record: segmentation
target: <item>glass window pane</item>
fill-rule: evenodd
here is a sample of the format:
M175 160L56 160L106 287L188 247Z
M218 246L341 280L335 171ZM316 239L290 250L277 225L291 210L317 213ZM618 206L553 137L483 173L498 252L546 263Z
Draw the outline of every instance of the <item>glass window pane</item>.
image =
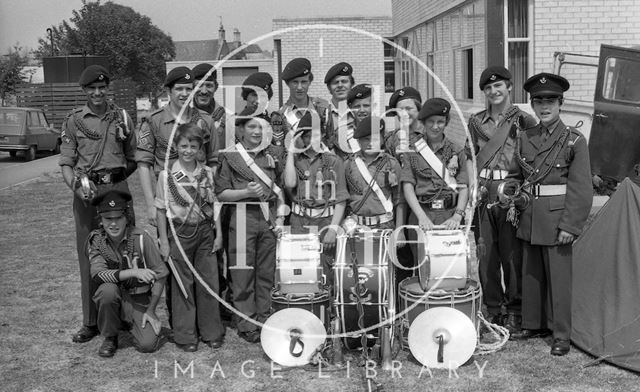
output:
M508 0L508 38L526 38L528 33L528 0Z
M514 86L522 86L528 77L528 42L510 42L508 54L509 61L508 68L512 74L513 78L512 80ZM527 103L527 96L525 91L521 88L512 88L512 99L514 103Z
M394 47L385 42L383 43L384 51L384 57L393 57L394 55Z
M603 92L603 98L610 100L634 103L640 103L640 87L636 81L640 79L640 64L631 60L616 58L608 58L606 64L604 75Z

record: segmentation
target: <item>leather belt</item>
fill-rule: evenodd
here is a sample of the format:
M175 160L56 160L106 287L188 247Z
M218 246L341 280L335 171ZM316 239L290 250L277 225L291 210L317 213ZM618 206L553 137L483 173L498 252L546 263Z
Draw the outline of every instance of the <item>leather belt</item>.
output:
M367 216L353 215L356 219L359 225L371 226L386 223L394 219L393 213L389 214L383 214L375 216Z
M143 286L139 286L132 288L126 289L129 294L132 295L142 294L146 293L150 290L150 286L149 285L145 285Z
M95 171L92 171L87 174L88 179L92 181L95 185L102 184L112 184L120 182L125 180L126 178L124 169L120 168L115 169L107 169Z
M530 191L533 196L553 196L566 195L566 184L556 185L545 185L535 184L531 186Z
M431 198L422 196L417 196L419 203L423 205L423 209L425 207L430 210L445 210L450 209L455 207L457 203L457 195L449 194L440 198L431 200Z
M484 179L499 180L503 180L507 178L508 172L507 170L490 170L485 168L480 171L479 177L480 177Z
M335 210L334 206L329 206L325 208L314 208L304 207L301 205L296 203L292 203L292 213L301 216L305 216L313 218L328 217L333 215Z

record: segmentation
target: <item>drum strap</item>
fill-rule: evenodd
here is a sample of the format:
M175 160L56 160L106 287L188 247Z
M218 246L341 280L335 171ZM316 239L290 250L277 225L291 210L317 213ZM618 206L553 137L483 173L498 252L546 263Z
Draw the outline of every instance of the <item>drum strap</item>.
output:
M390 198L387 198L384 194L381 188L372 176L363 160L358 156L354 156L354 160L359 171L363 178L368 184L376 195L380 201L387 214L392 214L393 210L393 203Z
M444 165L431 149L429 147L425 140L421 138L414 143L415 147L418 152L425 160L434 171L446 182L449 187L455 191L457 187L457 183L454 177L450 175L449 170L446 169Z

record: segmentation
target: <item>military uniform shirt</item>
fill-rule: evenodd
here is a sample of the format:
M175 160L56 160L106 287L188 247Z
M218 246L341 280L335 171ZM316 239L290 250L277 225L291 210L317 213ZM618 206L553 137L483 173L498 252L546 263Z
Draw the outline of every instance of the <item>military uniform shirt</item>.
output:
M365 180L360 172L355 161L354 157L350 157L345 163L345 172L347 188L350 196L348 203L350 210L354 213L361 216L375 216L387 213L374 190L368 191L369 185ZM379 154L374 160L367 165L369 172L379 186L386 198L391 200L394 206L404 202L403 192L400 188L401 167L398 161L388 154L383 152ZM361 157L362 153L358 152L357 155ZM367 198L363 200L364 196L368 193ZM368 164L363 159L364 165ZM383 166L378 170L379 165Z
M173 190L169 187L168 180L168 173L164 170L160 172L157 183L154 203L156 208L166 210L167 218L176 220L181 223L185 223L194 225L206 220L211 220L213 217L213 205L216 201L214 190L214 182L212 169L197 162L196 168L192 173L182 167L179 161L175 161L172 166L171 171L173 178L173 182L176 186ZM176 201L176 191L178 198L181 198L181 202ZM198 201L193 206L191 200ZM190 202L187 205L184 201ZM167 210L167 203L169 207Z
M348 200L349 196L346 185L344 171L344 163L334 153L327 151L313 155L309 153L310 148L303 152L296 154L294 161L295 169L297 173L297 184L291 199L296 203L308 208L322 208L336 204ZM318 188L318 181L324 182L322 186Z
M127 119L128 131L125 136L118 128L118 124L125 124L122 120L123 110L112 105L102 117L96 115L86 104L84 107L73 110L65 120L62 127L59 165L72 167L78 171L85 172L89 169L96 156L100 151L104 132L107 132L107 139L104 145L101 158L91 170L96 171L106 169L127 168L127 161L134 162L136 142L135 132L133 131L131 118L126 113ZM94 132L100 135L96 140L91 138L77 126L76 121L81 121L84 127L90 132ZM122 135L124 140L118 140Z

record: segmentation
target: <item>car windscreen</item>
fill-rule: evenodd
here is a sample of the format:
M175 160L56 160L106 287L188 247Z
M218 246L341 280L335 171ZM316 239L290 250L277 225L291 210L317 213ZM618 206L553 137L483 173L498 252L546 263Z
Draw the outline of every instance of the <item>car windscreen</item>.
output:
M22 130L22 125L24 124L25 112L23 111L19 111L2 109L0 112L0 133L5 134L20 134Z

